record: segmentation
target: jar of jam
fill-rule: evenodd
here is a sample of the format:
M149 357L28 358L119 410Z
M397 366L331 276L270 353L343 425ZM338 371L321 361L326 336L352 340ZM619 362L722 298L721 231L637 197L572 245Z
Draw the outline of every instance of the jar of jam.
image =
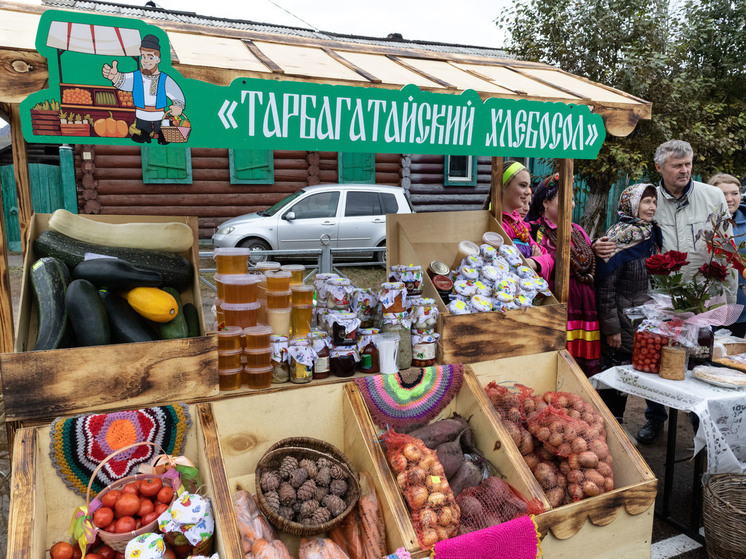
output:
M399 313L404 312L405 308L406 290L405 284L401 282L386 282L381 285L381 290L379 298L384 313Z
M272 383L284 383L290 381L289 355L288 351L289 345L289 340L287 336L277 335L270 335L270 345L272 352L271 358L272 372Z
M327 318L329 324L331 324L332 345L337 346L350 346L356 344L357 336L357 332L360 322L355 313L349 312L330 312Z
M314 362L316 355L308 338L294 338L290 340L288 350L290 358L290 382L300 384L309 383L312 379Z
M359 329L360 339L358 346L360 353L360 361L358 365L361 372L368 373L379 373L379 352L377 348L377 337L380 330L376 328Z
M357 361L359 361L358 351L356 346L343 346L339 347L332 347L330 351L330 370L333 375L339 377L350 377L354 375Z
M326 288L326 282L330 279L339 278L339 275L334 273L319 273L315 275L314 282L314 286L316 290L317 294L317 302L320 304L326 305L326 299L327 295Z
M428 268L427 272L431 279L439 275L446 276L450 273L450 269L447 264L441 261L436 260L431 262Z
M401 265L392 265L389 267L388 282L400 282L400 271L402 267Z
M361 322L361 327L366 328L371 328L373 326L377 312L378 300L376 296L371 289L365 288L354 288L351 300L351 310L356 313Z
M418 265L409 265L407 266L402 266L400 270L400 282L405 284L407 295L421 295L422 273L422 267Z
M436 361L438 334L416 334L412 333L412 366L417 367L425 367L434 366Z
M326 306L331 310L350 310L351 298L353 288L350 280L346 278L332 278L327 281L325 286L326 292Z
M432 278L433 285L445 304L449 304L451 297L451 293L453 289L454 285L452 279L442 275L438 275Z
M313 348L317 355L314 365L312 379L317 380L330 377L330 341L328 333L322 330L316 329L309 332L308 337L311 342Z

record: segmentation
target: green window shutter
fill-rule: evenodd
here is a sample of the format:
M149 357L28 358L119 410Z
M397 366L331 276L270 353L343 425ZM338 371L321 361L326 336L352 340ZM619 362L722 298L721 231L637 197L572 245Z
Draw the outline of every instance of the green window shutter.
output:
M229 149L230 178L231 184L274 184L274 174L273 151L269 150Z
M191 148L175 146L143 146L141 150L143 180L144 184L192 184Z
M375 153L339 153L338 158L338 179L339 183L352 183L375 184Z

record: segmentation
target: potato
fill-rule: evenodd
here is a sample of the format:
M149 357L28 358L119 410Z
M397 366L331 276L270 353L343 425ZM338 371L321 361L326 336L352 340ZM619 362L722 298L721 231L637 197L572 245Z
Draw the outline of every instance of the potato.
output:
M612 476L613 472L611 466L610 466L603 461L598 463L597 469L600 474L604 477L607 478Z
M568 483L566 475L561 472L556 473L557 481L557 486L563 489L567 487Z
M581 466L588 468L596 468L599 462L599 458L597 454L591 451L586 451L577 455Z
M551 433L548 427L540 427L535 434L535 435L539 440L543 441L547 441L550 437Z
M563 460L561 460L559 464L559 469L562 474L566 476L571 470L573 468L571 468L567 459Z
M603 489L605 481L605 477L601 475L597 469L586 469L584 472L585 479L590 482L594 483L597 487Z
M569 470L576 470L581 468L581 465L579 459L579 454L572 454L567 457L567 462Z
M609 450L607 445L603 440L591 440L588 446L589 450L596 454L598 460L602 461L606 459L609 455Z
M578 437L571 441L571 446L573 453L578 454L587 450L588 450L588 444L585 439L581 437Z
M570 484L581 484L585 479L583 471L578 469L575 469L570 471L567 475L567 479Z
M614 489L614 485L613 478L611 477L606 477L604 481L604 488L605 492L608 492L613 490Z
M572 409L567 412L567 415L571 418L575 420L577 420L581 418L581 413L575 409Z
M563 434L560 432L552 432L546 442L555 447L559 447L564 441Z
M581 486L577 484L570 484L568 487L567 492L572 501L578 501L584 499L584 494Z
M520 431L521 435L521 439L519 445L519 450L522 455L525 456L533 451L534 446L533 441L533 436L525 429Z
M524 455L524 459L529 468L532 472L535 468L540 462L539 458L536 455L532 453L527 453L529 454Z
M503 424L512 440L516 445L516 446L520 446L521 440L521 431L519 427L514 423L510 422L506 422Z
M522 416L520 410L516 407L511 407L507 412L506 416L508 420L514 423L520 423L522 420Z
M562 504L565 493L564 489L558 487L554 487L554 488L546 490L545 494L550 504L553 508L560 506Z
M549 463L543 462L536 466L534 473L534 476L543 489L549 489L557 486L557 477L554 468Z
M529 397L530 398L525 398L522 403L525 413L528 414L533 413L536 409L536 404L534 400L533 399Z
M594 483L590 481L585 481L581 486L583 493L586 497L593 497L602 493L598 486Z
M536 453L540 460L541 461L551 461L554 459L554 455L553 455L546 450L543 446L539 446L536 450Z
M558 446L557 449L557 455L560 456L568 456L573 453L572 450L570 443L564 442Z

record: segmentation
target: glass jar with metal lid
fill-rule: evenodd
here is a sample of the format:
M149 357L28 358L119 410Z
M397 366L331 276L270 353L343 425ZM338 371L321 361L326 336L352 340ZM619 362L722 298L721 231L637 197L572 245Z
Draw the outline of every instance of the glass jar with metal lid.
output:
M444 262L435 260L430 263L428 267L427 272L431 279L437 275L448 276L450 273L450 269L448 265Z

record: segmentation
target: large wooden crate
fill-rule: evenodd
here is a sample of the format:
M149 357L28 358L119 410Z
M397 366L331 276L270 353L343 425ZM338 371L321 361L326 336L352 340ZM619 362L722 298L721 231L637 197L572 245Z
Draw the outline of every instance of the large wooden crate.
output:
M462 315L451 315L440 297L427 274L423 274L423 295L434 298L439 309L438 330L440 337L438 352L438 363L470 363L518 355L532 354L564 348L566 343L566 308L553 297L546 298L541 306L520 310ZM497 232L510 242L496 218L489 211L469 211L465 212L441 212L417 214L393 214L387 216L387 264L419 264L425 271L432 260L440 260L450 265L456 256L458 243L465 239L481 244L482 234L489 231Z
M75 507L85 505L85 499L68 488L54 470L50 457L50 432L47 426L21 428L15 436L12 468L11 497L8 527L7 559L45 559L53 542L68 539L67 532ZM222 559L243 559L237 522L232 507L231 494L220 457L221 453L214 420L209 406L191 405L190 412L194 423L188 432L184 453L200 470L204 485L204 494L210 498L213 506L216 525L215 549Z
M188 224L194 232L194 243L191 250L182 254L194 265L194 274L191 286L183 293L183 301L193 303L198 310L202 335L196 338L42 351L26 351L36 338L38 324L29 271L36 258L32 241L42 232L48 229L49 214L35 214L32 219L23 271L19 320L14 353L0 354L0 364L6 420L15 423L92 410L99 411L146 406L155 402L192 401L217 396L219 392L217 366L217 337L205 335L199 283L197 218L191 217L132 216L86 216L91 219L109 223L144 222L180 222Z
M344 453L357 471L368 471L372 475L385 522L387 549L392 551L402 546L410 548L415 544L414 534L406 522L406 508L401 500L393 498L381 474L387 466L384 457L377 446L369 443L375 434L370 427L359 419L365 413L364 404L355 383L342 384L310 385L301 390L290 390L277 393L255 394L243 397L219 400L203 405L210 407L214 416L226 473L231 493L243 488L255 493L255 470L258 462L271 445L282 439L290 437L311 437L324 440L334 445ZM296 558L300 538L282 533L281 537Z
M559 390L575 393L594 406L603 417L607 432L607 441L613 460L613 468L616 489L608 493L556 508L537 516L536 520L543 535L542 548L546 559L569 559L577 557L591 557L595 559L642 558L650 557L654 504L657 491L657 480L644 460L567 351L560 351L471 364L468 368L475 374L481 387L492 381L505 384L517 382L533 388L536 393ZM510 436L500 424L502 445L517 449ZM520 467L529 470L520 456Z

